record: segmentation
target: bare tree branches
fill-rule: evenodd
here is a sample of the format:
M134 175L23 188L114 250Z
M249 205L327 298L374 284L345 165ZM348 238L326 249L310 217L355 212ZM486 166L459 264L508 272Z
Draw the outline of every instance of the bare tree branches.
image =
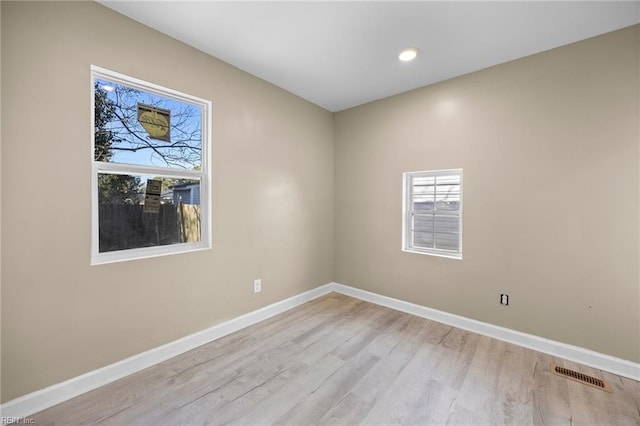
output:
M101 113L100 135L98 131L98 123L96 118L96 161L119 161L165 167L176 167L188 169L200 168L202 151L202 119L200 110L195 106L163 97L126 86L109 82L97 81L95 87L95 102L96 114ZM158 108L171 110L171 122L170 126L171 140L167 142L150 137L138 121L137 114L138 102Z

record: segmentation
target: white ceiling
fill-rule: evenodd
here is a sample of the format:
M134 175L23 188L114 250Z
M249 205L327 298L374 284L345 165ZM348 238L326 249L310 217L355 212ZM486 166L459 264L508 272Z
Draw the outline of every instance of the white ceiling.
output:
M640 1L568 2L460 2L392 1L326 2L160 1L98 1L106 6L334 112L423 86L628 26L640 22ZM397 54L404 47L417 47L421 53L414 63L406 64L398 62Z

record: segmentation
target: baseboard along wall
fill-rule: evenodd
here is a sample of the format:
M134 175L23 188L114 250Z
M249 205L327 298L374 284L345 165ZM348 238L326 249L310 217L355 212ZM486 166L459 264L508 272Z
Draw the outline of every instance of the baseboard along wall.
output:
M333 291L376 304L459 328L561 358L638 381L640 381L640 363L636 363L576 346L567 344L495 325L464 317L404 301L355 288L337 283L333 283Z
M400 311L480 334L629 378L640 381L640 364L603 354L583 348L543 338L441 311L341 284L332 282L201 331L101 368L9 401L0 406L0 415L4 418L23 418L161 362L291 309L321 296L335 292Z

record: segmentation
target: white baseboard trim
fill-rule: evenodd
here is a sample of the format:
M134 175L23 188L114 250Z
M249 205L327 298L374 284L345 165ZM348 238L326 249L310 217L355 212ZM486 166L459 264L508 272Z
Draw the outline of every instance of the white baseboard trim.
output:
M141 353L82 375L20 397L0 405L0 417L5 418L23 418L129 375L210 342L274 316L333 291L334 284L330 283L270 305L158 347Z
M124 377L269 318L333 291L369 302L497 339L632 379L640 381L640 364L603 354L587 349L554 341L415 304L333 282L273 304L177 340L82 375L9 401L0 406L0 415L4 418L23 418Z
M593 351L588 349L559 342L464 317L396 299L337 283L333 283L333 291L379 305L449 325L527 348L605 371L635 380L640 382L640 364Z

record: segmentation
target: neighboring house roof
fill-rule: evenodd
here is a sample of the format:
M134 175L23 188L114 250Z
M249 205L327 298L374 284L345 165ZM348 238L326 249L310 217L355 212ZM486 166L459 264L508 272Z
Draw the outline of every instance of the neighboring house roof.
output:
M198 182L194 182L196 183L188 183L175 185L168 187L171 189L185 189L191 187L198 186L201 184Z

